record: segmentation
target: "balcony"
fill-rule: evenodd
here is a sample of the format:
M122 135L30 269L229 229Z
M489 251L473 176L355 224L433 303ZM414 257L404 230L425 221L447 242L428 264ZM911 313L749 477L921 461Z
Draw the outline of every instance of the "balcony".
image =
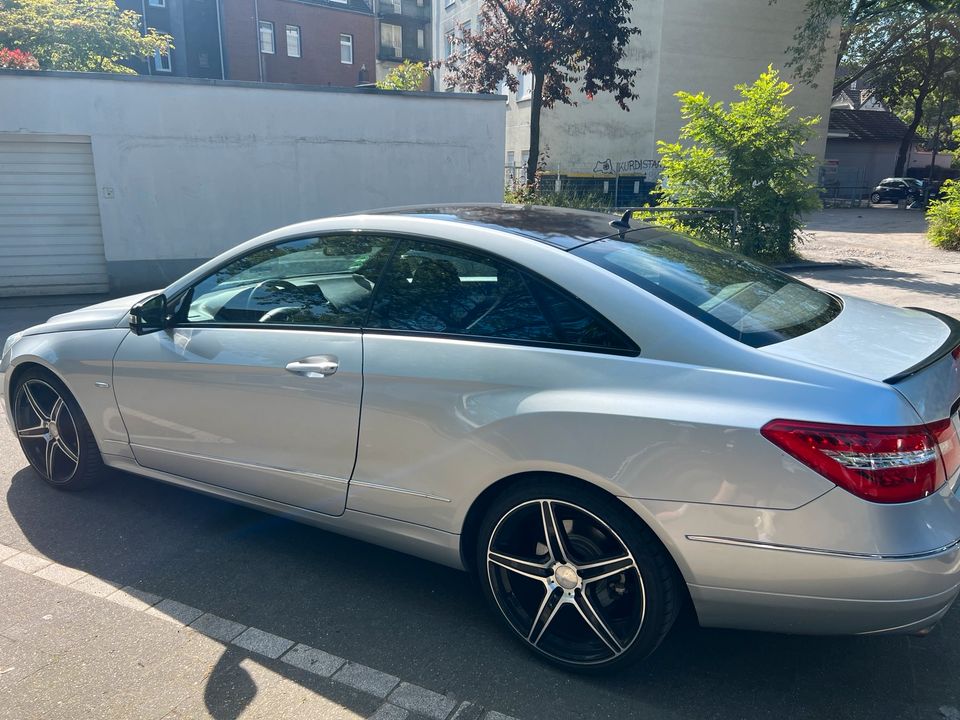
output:
M384 2L382 0L378 4L378 16L387 19L401 17L408 18L424 22L430 22L432 18L430 5L426 0L422 6L416 4L415 0L406 0L402 3L398 0L395 2Z
M390 61L401 62L408 59L412 62L429 62L431 58L429 50L412 47L402 48L381 44L378 49L378 59L382 61Z

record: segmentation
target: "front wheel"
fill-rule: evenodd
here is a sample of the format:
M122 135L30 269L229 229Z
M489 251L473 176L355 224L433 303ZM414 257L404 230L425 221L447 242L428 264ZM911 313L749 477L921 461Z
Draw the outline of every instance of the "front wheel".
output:
M881 198L880 194L875 192L876 193L871 194L870 199L871 204L878 204L881 202Z
M680 604L679 577L669 556L650 530L621 502L597 490L550 481L539 481L512 488L494 502L481 527L476 565L486 597L512 631L528 648L557 665L581 671L607 670L641 660L655 650L676 619Z
M103 470L102 460L93 435L76 401L61 381L45 371L30 368L24 372L11 392L15 428L23 453L35 471L49 484L58 489L71 490L84 488L96 482L101 477Z

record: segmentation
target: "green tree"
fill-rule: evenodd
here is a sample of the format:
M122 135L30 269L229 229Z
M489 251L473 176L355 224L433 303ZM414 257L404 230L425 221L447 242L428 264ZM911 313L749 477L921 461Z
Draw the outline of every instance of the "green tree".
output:
M862 77L870 77L878 70L897 62L902 55L923 40L924 21L946 27L955 40L960 41L960 25L957 21L960 10L960 0L806 0L804 21L796 30L793 44L788 50L791 57L787 64L800 81L813 84L827 57L831 57L834 41L837 50L833 90L834 94Z
M29 52L38 60L41 69L134 73L123 62L135 58L146 58L158 51L166 55L172 46L172 38L151 28L142 33L140 15L132 11L120 10L114 0L0 0L0 45Z
M953 180L948 180L944 183L939 199L931 202L927 211L926 216L929 223L928 237L933 244L944 249L953 250L960 250L960 183Z
M422 90L429 75L429 70L425 63L414 63L404 59L403 63L392 69L383 80L377 82L376 86L381 89L405 91L417 91Z
M735 207L740 214L732 249L771 262L793 257L796 232L802 227L802 213L820 206L816 191L810 179L816 158L802 150L802 145L812 134L819 117L793 117L794 109L784 103L793 88L770 66L753 84L735 86L742 100L730 103L727 108L701 93L677 92L685 122L677 143L657 142L662 165L661 184L657 191L664 204L692 207ZM672 224L714 243L718 235L716 221L674 220Z
M540 121L542 108L551 108L557 103L575 105L571 89L575 87L590 98L600 92L611 92L620 107L627 111L627 100L637 99L632 89L637 70L621 66L630 39L641 31L630 24L631 1L621 0L482 0L479 16L479 31L464 31L461 39L456 40L457 50L444 63L449 71L447 85L475 92L494 92L502 82L514 92L518 90L520 73L532 75L529 160L526 175L527 184L534 186L540 155Z

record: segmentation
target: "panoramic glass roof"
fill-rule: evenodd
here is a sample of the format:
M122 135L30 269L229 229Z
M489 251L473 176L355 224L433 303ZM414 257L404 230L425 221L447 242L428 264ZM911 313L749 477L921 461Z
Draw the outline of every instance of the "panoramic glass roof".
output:
M485 226L520 235L564 249L571 249L596 240L618 234L617 230L608 224L619 217L596 212L554 207L501 204L463 204L454 205L417 206L394 208L375 211L371 214L420 215L432 218Z

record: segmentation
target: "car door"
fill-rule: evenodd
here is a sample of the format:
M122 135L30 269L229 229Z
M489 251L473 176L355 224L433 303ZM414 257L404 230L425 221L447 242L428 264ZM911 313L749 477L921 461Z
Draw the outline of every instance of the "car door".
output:
M358 461L350 486L349 508L459 533L451 518L463 508L458 503L482 477L493 480L505 464L540 461L571 428L557 424L577 422L573 413L551 413L551 398L578 388L616 382L623 357L639 354L636 345L613 325L561 289L502 258L463 245L402 238L378 286L364 334L364 395ZM516 417L525 415L524 432L516 433Z
M362 386L362 338L359 328L369 308L372 289L393 241L355 236L293 238L259 248L235 259L168 301L173 325L153 334L126 336L115 357L113 379L117 400L135 458L141 466L289 505L330 514L341 514L355 458Z

